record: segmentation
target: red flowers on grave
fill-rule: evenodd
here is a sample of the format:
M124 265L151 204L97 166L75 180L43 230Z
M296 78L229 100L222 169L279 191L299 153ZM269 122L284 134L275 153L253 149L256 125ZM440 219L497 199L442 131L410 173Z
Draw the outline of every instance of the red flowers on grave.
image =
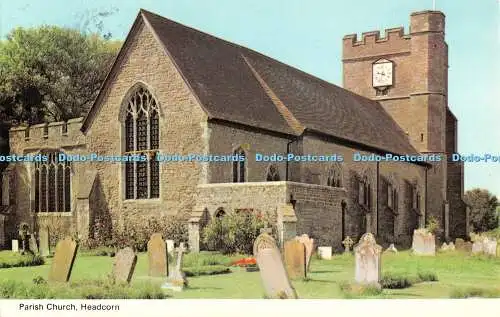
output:
M243 267L247 266L256 265L257 263L255 258L242 258L242 259L235 261L232 264L232 266L238 266Z

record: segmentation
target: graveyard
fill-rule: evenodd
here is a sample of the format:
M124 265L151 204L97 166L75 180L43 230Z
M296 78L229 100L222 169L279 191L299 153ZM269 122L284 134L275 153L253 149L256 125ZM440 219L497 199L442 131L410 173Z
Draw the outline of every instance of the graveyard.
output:
M15 267L4 267L0 269L0 296L7 298L206 298L233 299L293 298L310 299L379 298L419 299L434 298L500 297L500 258L485 253L484 241L474 236L474 243L461 241L440 247L432 247L431 255L426 244L427 234L419 241L415 232L413 250L396 250L394 246L383 250L370 234L363 236L356 246L348 240L346 250L343 254L324 254L321 247L314 251L312 240L308 245L307 238L299 237L286 242L284 248L280 249L271 236L261 233L254 245L254 255L223 255L217 252L190 253L182 244L169 251L160 236L152 236L148 247L149 251L135 254L131 248L93 252L78 249L70 238L63 240L53 256L45 257L42 265ZM12 251L1 251L0 262L5 258L12 260ZM245 263L256 263L259 269L246 269ZM155 248L159 250L157 254L151 253ZM243 263L240 267L233 263Z

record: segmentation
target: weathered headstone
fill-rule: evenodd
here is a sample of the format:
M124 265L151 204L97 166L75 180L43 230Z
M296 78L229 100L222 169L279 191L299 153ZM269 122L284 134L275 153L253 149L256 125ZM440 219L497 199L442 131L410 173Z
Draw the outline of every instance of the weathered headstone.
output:
M29 249L32 253L37 254L39 253L39 251L36 239L34 235L32 233L29 238Z
M19 252L19 240L12 240L11 247L12 245L12 251L15 252Z
M344 245L344 249L345 247L344 253L348 253L350 252L353 245L354 245L354 241L349 237L351 236L347 236L342 243Z
M382 247L377 244L372 233L366 233L361 238L359 242L354 248L355 258L355 281L360 284L367 285L373 285L380 288L381 268L381 257Z
M484 244L484 248L483 246L484 252L485 254L493 256L497 256L497 240L493 239L488 239L487 241L483 242Z
M448 245L448 250L453 251L455 250L455 246L453 242L450 242Z
M385 251L385 252L390 253L397 253L398 251L395 246L394 244L390 244L390 245Z
M414 254L421 255L429 255L434 256L436 251L435 236L425 228L423 228L414 230L413 238L412 247Z
M170 270L169 275L166 283L161 288L176 290L174 291L182 291L184 287L188 285L187 279L186 279L185 275L182 270L183 256L186 249L183 242L181 242L179 247L177 250L177 254L176 265L174 269Z
M71 237L67 237L64 239L59 241L56 246L55 255L53 259L49 273L48 280L54 282L66 282L69 280L74 262L77 253L78 245Z
M284 265L278 248L272 237L266 233L262 233L256 238L253 248L266 294L268 298L296 299L297 295L295 290L291 284L286 270Z
M296 238L296 240L304 244L306 251L306 269L309 271L311 257L314 249L314 239L310 238L309 237L307 234L304 234Z
M321 246L319 247L318 248L318 254L320 258L326 260L330 260L332 256L332 247L328 246Z
M284 253L285 263L288 274L289 277L293 279L298 278L305 278L307 274L306 265L306 252L304 244L296 240L285 241L284 248Z
M475 235L474 238L474 242L472 246L472 253L475 254L484 254L489 255L496 256L497 242L495 239L491 239L485 236Z
M174 250L174 240L165 240L167 248L167 252L170 254L172 254Z
M135 268L137 261L137 257L133 250L129 246L120 250L116 253L113 265L113 269L112 274L116 282L125 282L129 283L131 281Z
M148 258L149 262L149 275L155 277L164 277L168 276L168 263L166 243L164 241L160 233L154 233L151 237L147 245Z
M44 257L46 257L50 255L50 242L49 229L46 227L40 229L39 236L39 241L40 245L39 247L40 255Z

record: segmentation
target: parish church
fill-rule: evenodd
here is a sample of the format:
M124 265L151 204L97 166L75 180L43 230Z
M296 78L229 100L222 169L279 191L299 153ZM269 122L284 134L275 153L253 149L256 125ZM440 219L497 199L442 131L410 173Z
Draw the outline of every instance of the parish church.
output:
M11 239L17 238L18 224L27 223L35 233L43 224L57 219L64 231L85 241L96 236L96 224L103 216L110 219L114 231L131 223L146 223L149 218L178 214L188 223L189 246L194 253L202 248L199 237L205 224L211 219L242 210L264 213L269 216L281 242L296 235L307 234L319 243L341 251L343 239L348 235L356 241L365 232L374 233L381 244L410 245L414 229L425 226L431 218L438 222L441 241L467 236L467 208L463 201L463 165L446 160L446 155L457 152L457 119L448 106L448 47L445 41L445 15L437 10L411 13L408 33L401 27L387 29L383 35L378 31L348 35L338 42L343 46L343 87L337 86L250 49L178 23L148 11L140 10L94 104L86 116L67 121L12 127L9 134L10 153L18 155L45 155L49 159L42 162L10 163L2 175L2 205L0 211L0 245L9 249ZM185 161L165 163L154 160L122 162L59 162L60 153L71 155L95 153L110 156L142 153L151 158L158 154L237 154L246 159L236 162L207 162ZM255 153L288 155L335 154L344 156L343 162L322 162L308 161L256 162ZM440 162L352 161L354 153L365 155L406 155L435 154L443 158Z

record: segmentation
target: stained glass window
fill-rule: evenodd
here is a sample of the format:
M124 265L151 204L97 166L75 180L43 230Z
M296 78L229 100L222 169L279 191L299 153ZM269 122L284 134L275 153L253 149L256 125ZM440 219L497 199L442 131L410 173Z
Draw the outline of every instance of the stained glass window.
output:
M156 151L159 147L159 115L157 103L151 93L143 87L139 87L131 96L128 103L124 125L125 133L125 154L131 154L141 155L149 157L149 161L133 161L125 163L125 195L126 199L138 199L159 198L159 164L155 161Z

